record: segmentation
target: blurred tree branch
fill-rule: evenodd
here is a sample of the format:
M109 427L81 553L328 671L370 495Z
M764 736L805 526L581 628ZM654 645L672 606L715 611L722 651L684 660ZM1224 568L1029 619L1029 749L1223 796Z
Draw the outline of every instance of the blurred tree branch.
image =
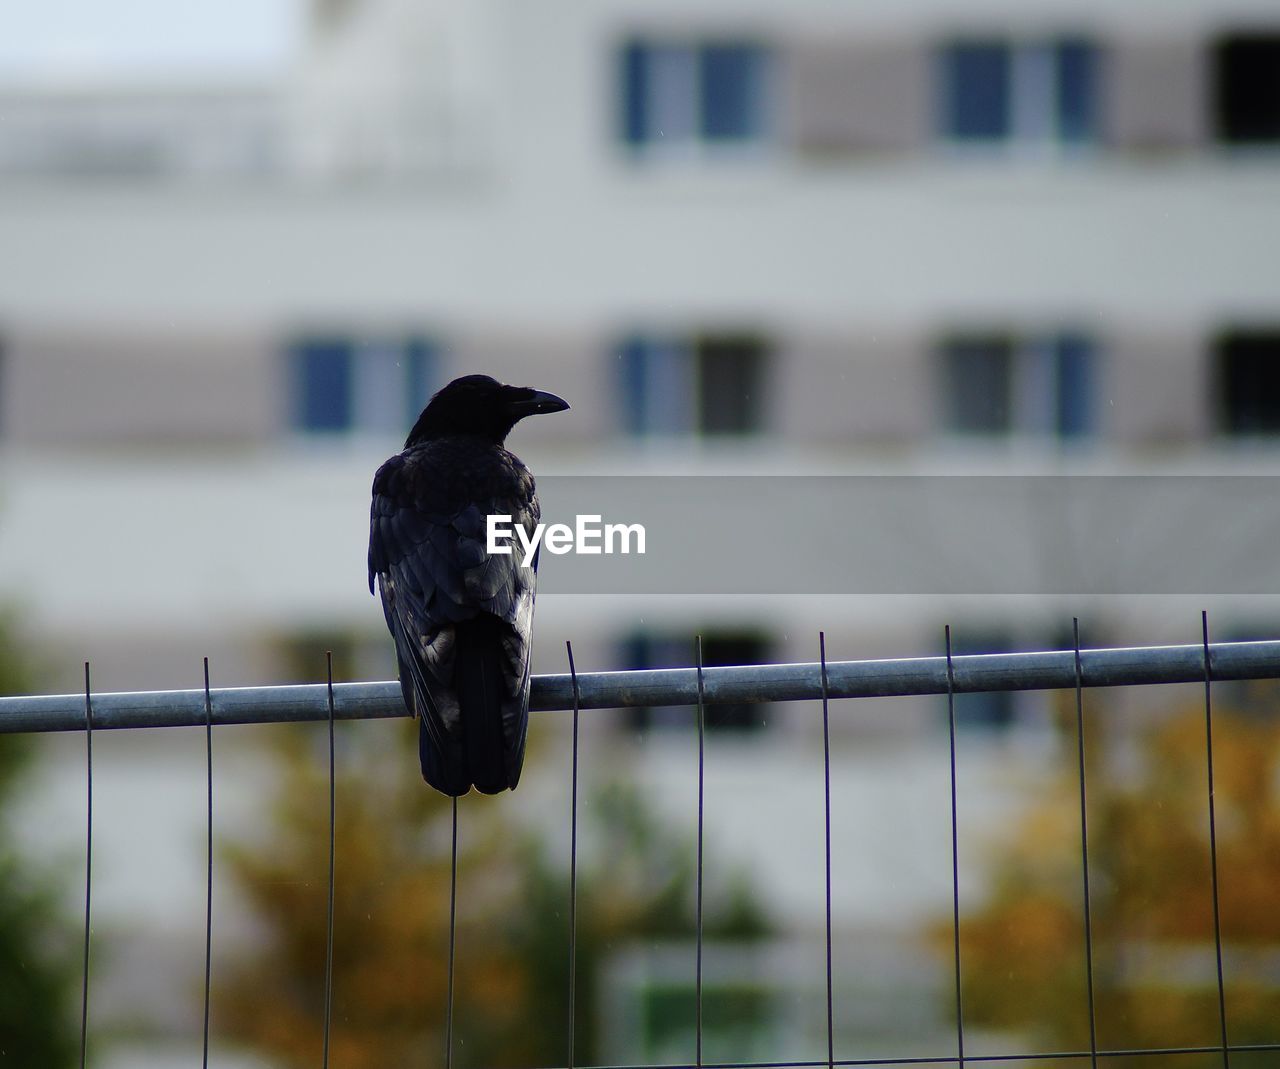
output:
M59 1069L72 1065L78 1054L79 1027L73 1026L74 1004L80 973L72 925L59 905L54 877L17 854L7 822L0 819L0 1066L21 1069L37 1066ZM0 735L0 818L20 788L35 752L32 739L17 735ZM30 693L29 659L20 648L10 617L0 613L0 695Z
M416 1064L442 1049L447 980L450 804L417 776L415 725L340 725L339 750L332 1063L350 1069ZM563 1064L567 1050L569 866L512 816L519 793L491 799L470 794L460 801L455 1065L468 1066ZM263 931L259 948L241 957L216 992L218 1027L227 1038L270 1054L286 1066L313 1066L319 1059L322 1023L328 852L327 739L323 729L291 727L273 733L281 783L267 836L223 849ZM590 1061L598 1050L597 980L609 954L643 938L692 938L695 869L692 837L660 825L633 789L613 784L582 802L580 835L600 845L579 870L577 1048L579 1060ZM765 934L766 920L740 878L708 888L705 929L709 937L751 938Z
M1221 1041L1213 934L1204 706L1189 703L1123 744L1101 697L1087 703L1089 847L1097 1036L1101 1049L1211 1046ZM986 899L961 922L966 1025L1012 1032L1043 1049L1089 1049L1082 904L1078 786L1073 720L1059 771L1045 782L1035 803L989 857ZM1273 687L1262 704L1252 703L1250 710L1214 711L1214 744L1218 861L1229 1039L1234 1044L1280 1042L1280 907L1280 733ZM937 948L950 955L950 922L934 929ZM1187 1066L1220 1064L1221 1055L1183 1058Z

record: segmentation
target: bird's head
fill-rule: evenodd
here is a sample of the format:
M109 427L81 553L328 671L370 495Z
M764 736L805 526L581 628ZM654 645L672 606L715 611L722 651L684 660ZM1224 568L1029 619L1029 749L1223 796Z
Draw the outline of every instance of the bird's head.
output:
M557 395L527 387L505 385L486 375L475 374L453 380L436 393L423 411L405 442L406 448L437 438L453 435L475 435L501 445L517 421L529 415L569 410L569 404Z

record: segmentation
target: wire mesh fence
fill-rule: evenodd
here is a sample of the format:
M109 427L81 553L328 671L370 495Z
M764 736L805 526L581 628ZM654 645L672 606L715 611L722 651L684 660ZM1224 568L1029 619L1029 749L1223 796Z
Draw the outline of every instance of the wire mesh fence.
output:
M585 710L688 705L696 709L697 758L694 1060L662 1069L778 1069L783 1067L950 1064L1086 1059L1213 1055L1228 1069L1233 1055L1280 1054L1280 1023L1274 1042L1233 1043L1230 1036L1222 934L1214 757L1214 683L1280 679L1280 641L1211 643L1207 616L1202 616L1202 642L1192 645L1081 650L1078 622L1073 625L1073 649L1007 654L954 655L949 627L944 631L944 656L872 661L827 661L825 635L817 636L817 662L706 668L698 639L692 668L579 674L567 643L568 673L533 677L531 707L536 712L565 712L572 716L568 927L567 1042L563 1065L576 1067L579 802L579 720ZM1089 1043L1080 1049L975 1053L966 1043L958 820L956 698L961 694L1060 689L1074 694L1074 771L1078 801L1078 899L1082 926ZM826 1058L764 1061L704 1061L704 950L705 710L708 705L801 701L822 703ZM1089 836L1089 781L1085 692L1092 688L1202 683L1205 794L1203 816L1208 842L1218 1040L1212 1045L1141 1046L1121 1049L1099 1046ZM943 695L947 700L950 858L951 910L954 1038L948 1049L912 1057L836 1056L832 949L831 721L833 703L896 695ZM211 689L207 662L202 690L94 693L87 663L84 694L0 697L0 734L81 731L85 734L85 873L80 1060L87 1065L93 887L93 734L98 730L170 726L204 727L207 787L203 1064L209 1065L213 913L214 728L220 725L317 721L328 724L328 907L325 964L322 1065L329 1067L332 1014L336 832L334 722L407 716L395 682L334 684L331 659L324 685ZM445 1047L437 1054L447 1067L454 1062L458 851L457 799L452 799L448 985L441 1012ZM657 1069L648 1064L610 1069Z

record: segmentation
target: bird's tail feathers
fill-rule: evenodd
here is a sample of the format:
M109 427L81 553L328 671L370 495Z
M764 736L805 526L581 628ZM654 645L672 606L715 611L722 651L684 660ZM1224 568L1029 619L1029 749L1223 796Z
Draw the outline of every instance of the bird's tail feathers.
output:
M436 746L425 723L420 721L419 726L419 750L421 770L424 779L428 784L446 795L457 797L468 793L472 784L465 773L465 766L461 760L446 758L440 748Z
M503 707L504 703L501 628L505 625L496 618L483 614L455 626L454 679L461 715L467 773L478 791L488 794L499 793L514 785L509 780L506 764L503 731Z
M410 685L403 683L407 677L402 667L402 687L406 707L415 713L419 729L419 751L421 771L424 779L428 784L445 794L456 797L466 794L470 789L471 783L466 771L466 763L462 743L444 737L438 745L427 724L427 710L418 707L418 698ZM430 702L424 691L422 701Z

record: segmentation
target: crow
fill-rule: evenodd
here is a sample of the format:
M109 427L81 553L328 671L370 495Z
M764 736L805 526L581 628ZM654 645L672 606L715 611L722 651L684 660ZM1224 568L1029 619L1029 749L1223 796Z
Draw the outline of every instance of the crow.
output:
M518 541L510 555L487 553L487 516L507 515L531 537L541 515L532 474L503 444L512 427L524 416L568 410L568 403L552 393L502 384L487 375L469 375L450 382L432 397L406 439L404 450L379 467L373 480L368 565L370 593L377 581L386 620L396 648L399 678L406 709L419 720L419 752L423 779L442 793L456 798L474 787L490 795L517 787L523 762L528 714L530 645L536 581L537 555L526 569Z

